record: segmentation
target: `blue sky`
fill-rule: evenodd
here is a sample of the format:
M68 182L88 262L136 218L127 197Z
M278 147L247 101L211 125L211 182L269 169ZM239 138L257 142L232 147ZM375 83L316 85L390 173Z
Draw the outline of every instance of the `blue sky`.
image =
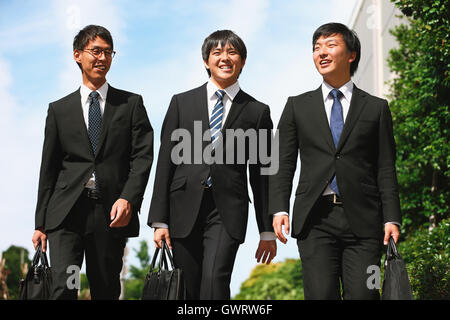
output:
M257 0L207 1L182 0L166 1L106 1L10 1L0 0L0 143L3 155L0 159L2 181L0 188L4 203L0 222L0 252L5 250L12 244L22 246L33 252L31 238L34 227L34 215L46 113L49 102L54 101L77 89L81 82L81 74L72 56L72 40L79 29L89 24L102 24L112 33L117 53L107 78L112 86L141 94L155 132L155 156L158 152L161 124L172 95L201 85L208 80L201 58L201 46L205 37L218 29L232 29L246 42L248 55L245 67L239 80L242 89L270 106L273 122L277 124L287 98L318 87L322 80L313 66L311 40L314 30L323 23L339 21L348 25L356 0L293 1ZM254 256L259 239L253 211L251 207L246 241L239 249L231 284L232 295L238 293L241 282L245 280L256 263ZM145 239L152 245L153 232L146 224L154 177L155 166L153 166L142 209L140 237L129 240L130 253L127 258L128 263L137 264L132 248L137 248L140 240ZM273 262L283 261L287 258L299 258L295 239L289 238L287 246L278 242L278 255Z

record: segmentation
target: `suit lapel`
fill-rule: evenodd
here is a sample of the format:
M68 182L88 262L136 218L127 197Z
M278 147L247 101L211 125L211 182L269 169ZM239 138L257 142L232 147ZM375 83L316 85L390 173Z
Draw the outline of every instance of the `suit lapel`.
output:
M84 141L85 142L81 143L87 147L86 153L87 152L92 155L93 155L92 149L85 120L84 118L82 105L81 100L80 89L79 89L73 93L68 103L69 106L67 119L72 122L77 130Z
M312 112L315 118L315 123L317 123L319 132L324 138L331 149L335 152L335 147L332 136L326 113L323 98L322 90L321 86L311 93L310 96L312 100L311 103Z
M108 129L114 114L116 112L117 108L116 104L118 100L116 97L117 93L116 89L110 86L109 86L105 103L105 108L102 120L101 132L97 149L97 156L103 145L107 135Z
M202 133L201 131L202 136L207 129L209 129L209 120L208 105L207 100L208 102L207 91L207 82L205 84L198 88L194 96L192 102L191 100L192 105L191 109L193 121L201 121L202 127ZM202 140L202 149L210 142ZM194 135L196 133L191 133Z
M235 97L233 101L225 122L223 126L221 131L224 132L225 129L230 128L233 123L237 118L242 111L245 106L249 101L248 96L244 91L240 90L239 90L238 94Z
M345 142L350 134L366 103L367 102L366 97L366 93L359 89L354 85L354 87L349 109L344 125L340 138L337 148L337 151L341 150Z
M196 114L194 115L194 119L200 119L202 122L202 126L203 130L205 130L209 128L209 119L208 106L207 87L207 83L204 84L204 85L199 88L199 92L198 93L195 97L196 100L194 104L195 108L194 109Z

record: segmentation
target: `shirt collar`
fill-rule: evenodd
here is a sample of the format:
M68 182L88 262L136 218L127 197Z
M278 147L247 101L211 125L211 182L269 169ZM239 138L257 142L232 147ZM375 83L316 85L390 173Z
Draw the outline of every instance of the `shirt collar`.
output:
M80 93L83 103L87 103L89 96L92 91L92 90L83 84L81 84L80 89ZM107 82L105 82L100 88L96 90L99 94L99 99L105 101L106 99L109 86Z
M240 90L240 86L238 81L235 82L235 83L228 87L224 89L223 90L232 102ZM215 92L220 89L210 80L209 80L207 84L207 89L208 99L216 98Z
M340 90L347 101L351 101L351 97L353 92L354 85L351 79L348 82L341 87L336 89ZM324 102L328 98L329 98L330 91L334 89L332 86L327 83L328 82L323 81L322 90Z

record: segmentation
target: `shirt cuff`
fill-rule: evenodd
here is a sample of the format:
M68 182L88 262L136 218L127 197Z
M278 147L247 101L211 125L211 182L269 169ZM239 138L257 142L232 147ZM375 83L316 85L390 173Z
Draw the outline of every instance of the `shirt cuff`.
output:
M275 233L273 232L262 232L260 235L260 240L267 241L275 240L277 239Z
M280 216L284 215L288 216L289 214L287 212L281 211L283 212L278 212L272 215L275 216Z
M151 227L154 228L163 228L168 229L168 225L164 223L154 222Z
M394 224L398 226L399 227L401 227L401 224L397 222L386 222L385 225L388 224Z

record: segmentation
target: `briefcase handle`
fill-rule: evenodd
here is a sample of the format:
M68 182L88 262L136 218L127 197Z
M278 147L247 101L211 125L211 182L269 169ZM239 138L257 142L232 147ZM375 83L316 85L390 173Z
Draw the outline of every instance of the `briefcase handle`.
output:
M36 251L33 258L31 267L35 267L39 265L39 261L45 269L49 269L49 265L46 253L42 251L42 248L41 243L39 243L36 249Z
M386 256L387 260L397 259L401 259L401 258L400 254L399 254L394 240L392 236L389 239L389 243L388 243Z
M158 264L159 270L168 269L168 265L166 255L167 254L172 269L174 269L174 267L173 258L169 248L165 240L162 240L162 248L156 248L151 264L151 266L150 270L154 270L156 265L156 261L160 251L161 251L161 255Z

